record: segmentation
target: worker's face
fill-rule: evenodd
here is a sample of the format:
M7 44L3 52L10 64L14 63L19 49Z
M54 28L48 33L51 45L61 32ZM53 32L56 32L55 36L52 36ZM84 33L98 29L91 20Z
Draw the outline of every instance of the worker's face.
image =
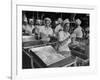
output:
M46 20L45 23L48 27L50 25L50 21L48 20Z
M67 23L64 25L64 27L66 32L70 31L69 30L69 25L71 24Z
M41 25L41 21L37 21L36 23L37 25Z
M61 18L59 18L58 21L59 25L60 24L63 22Z
M33 25L34 24L34 20L29 20L29 24Z
M79 25L77 26L81 25L81 21L80 20L76 20L76 25Z

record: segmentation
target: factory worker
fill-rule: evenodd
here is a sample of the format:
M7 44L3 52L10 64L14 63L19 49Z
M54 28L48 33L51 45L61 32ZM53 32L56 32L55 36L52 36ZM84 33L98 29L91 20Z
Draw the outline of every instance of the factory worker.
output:
M42 25L42 21L39 19L37 19L36 22L35 29L35 33L37 33L38 34L41 29Z
M24 29L26 34L31 35L32 35L32 30L35 28L33 24L34 24L34 19L29 19L29 23L28 25L28 21L26 17L24 20L25 25L24 23L23 28Z
M34 19L32 18L30 18L29 21L29 25L28 29L30 33L33 33L33 29L35 29L34 23Z
M42 40L50 41L48 40L50 40L50 36L53 36L53 31L51 27L51 19L49 18L45 18L44 21L44 26L41 28L40 33Z
M60 53L61 51L61 54L67 57L71 56L70 50L68 46L69 44L70 42L71 44L70 33L68 32L69 30L70 23L69 19L65 19L63 23L63 30L59 31L59 35L58 39L60 43L59 42L59 46L58 49Z
M38 37L39 39L40 37L41 28L43 27L42 24L42 20L38 19L36 21L35 29L35 33Z
M76 39L81 39L83 36L82 27L80 26L82 22L81 21L80 19L76 19L76 23L77 27L74 31L74 32L72 33L76 35Z
M57 22L56 23L58 24L55 29L55 33L58 33L60 29L61 31L63 29L62 25L63 21L62 18L58 18Z

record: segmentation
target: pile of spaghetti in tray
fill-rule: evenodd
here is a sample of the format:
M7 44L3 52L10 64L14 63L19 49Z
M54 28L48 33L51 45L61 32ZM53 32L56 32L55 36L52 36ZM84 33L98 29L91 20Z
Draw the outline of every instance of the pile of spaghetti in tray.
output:
M63 55L59 54L54 50L52 46L45 46L41 47L33 48L30 50L33 51L44 63L48 66L49 65L57 62L64 59L65 57Z

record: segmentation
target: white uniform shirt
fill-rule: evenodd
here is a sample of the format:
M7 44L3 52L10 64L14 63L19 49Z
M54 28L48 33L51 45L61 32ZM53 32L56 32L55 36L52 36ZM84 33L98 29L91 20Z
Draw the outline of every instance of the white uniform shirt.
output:
M61 24L57 25L55 29L55 33L60 32L58 31L63 29L61 25L59 25Z
M40 31L42 33L47 36L50 36L48 35L52 36L53 35L53 31L51 27L48 27L48 28L44 26L43 26Z
M83 37L82 29L81 26L78 26L74 31L73 33L76 34L76 37L81 38Z
M70 38L65 42L64 42L63 46L62 43L59 47L59 51L70 51L69 47L68 46L69 43L71 43L71 39ZM70 35L67 31L67 33L63 31L60 31L59 34L59 41L62 41L69 37Z
M35 33L40 34L41 31L44 26L42 26L36 25L35 28Z

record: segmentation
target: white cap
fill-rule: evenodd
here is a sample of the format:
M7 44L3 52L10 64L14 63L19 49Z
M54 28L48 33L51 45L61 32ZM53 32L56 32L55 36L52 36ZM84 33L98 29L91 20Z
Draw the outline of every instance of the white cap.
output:
M37 19L36 22L41 22L41 20L39 19Z
M36 20L36 24L42 24L42 20L38 19Z
M31 18L29 20L30 22L35 20Z
M46 20L50 22L51 24L51 19L47 17L47 18L44 19L45 22Z
M69 19L65 19L63 23L66 24L66 23L70 23Z
M24 13L24 22L28 22L26 15Z

